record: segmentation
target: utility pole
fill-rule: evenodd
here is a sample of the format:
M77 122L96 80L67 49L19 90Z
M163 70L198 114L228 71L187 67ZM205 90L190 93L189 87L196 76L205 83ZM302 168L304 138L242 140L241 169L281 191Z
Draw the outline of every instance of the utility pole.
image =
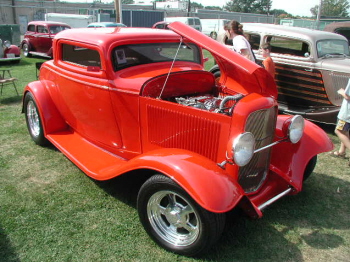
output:
M116 22L118 23L122 23L122 15L121 4L121 0L115 0L115 6L116 18Z
M319 0L319 6L317 16L317 24L316 29L319 29L320 21L321 14L322 4L322 0Z

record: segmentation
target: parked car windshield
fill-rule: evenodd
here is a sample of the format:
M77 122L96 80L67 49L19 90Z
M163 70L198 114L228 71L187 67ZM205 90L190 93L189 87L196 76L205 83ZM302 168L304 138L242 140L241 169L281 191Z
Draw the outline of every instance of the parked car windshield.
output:
M56 34L64 30L69 29L69 27L57 25L53 25L51 26L50 27L50 33L52 34Z
M336 40L332 39L334 40L321 40L317 42L317 49L318 57L321 58L325 58L337 56L349 56L349 47L347 41L341 40Z
M114 49L112 53L112 58L113 64L115 71L136 65L154 63L161 62L172 61L176 54L176 61L186 61L201 64L201 58L199 48L194 44L182 44L179 49L179 43L152 43L150 44L141 44L127 45L119 46Z

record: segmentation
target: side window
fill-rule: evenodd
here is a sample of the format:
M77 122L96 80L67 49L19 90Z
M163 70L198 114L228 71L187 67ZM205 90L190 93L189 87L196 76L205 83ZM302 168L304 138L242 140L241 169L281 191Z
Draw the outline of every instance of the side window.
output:
M35 32L35 25L29 25L27 29L27 31L34 32Z
M46 27L44 26L40 26L40 25L37 27L38 33L48 33L48 31Z
M278 53L286 55L290 55L306 57L305 56L306 53L310 53L310 48L308 44L304 42L297 39L292 39L277 37L268 37L271 47L271 52L274 53Z
M260 36L259 34L255 34L245 33L245 36L249 42L253 50L259 50L261 37Z
M84 48L72 45L66 44L62 44L62 60L66 62L86 67L89 66L101 66L101 62L99 53L95 50L87 48Z
M164 29L164 24L160 24L156 25L156 28L160 29Z

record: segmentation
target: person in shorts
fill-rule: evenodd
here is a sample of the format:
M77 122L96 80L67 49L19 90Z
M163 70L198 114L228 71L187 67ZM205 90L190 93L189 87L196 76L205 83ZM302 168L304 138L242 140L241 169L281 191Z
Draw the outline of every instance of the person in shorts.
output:
M338 94L339 94L344 98L339 112L338 115L338 119L337 124L335 129L335 133L338 137L339 138L341 143L340 147L338 151L332 153L334 156L345 157L346 151L347 148L350 152L350 140L349 136L350 126L350 79L345 89L342 88L338 90ZM349 167L350 165L350 160L349 162Z

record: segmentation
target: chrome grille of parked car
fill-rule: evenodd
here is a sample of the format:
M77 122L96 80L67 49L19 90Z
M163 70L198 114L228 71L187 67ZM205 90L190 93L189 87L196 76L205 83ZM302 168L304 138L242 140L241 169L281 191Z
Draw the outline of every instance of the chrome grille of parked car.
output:
M303 68L298 67L290 65L282 64L276 64L276 82L278 89L278 100L291 106L303 106L307 108L310 107L331 105L331 103L329 102L327 94L325 90L321 72L317 70L308 71Z
M274 138L274 134L277 116L277 107L273 107L269 109L261 110L257 111L251 114L248 119L246 124L245 131L253 133L256 140L255 149L259 149L272 143ZM239 182L242 187L246 193L254 192L258 189L265 179L267 174L270 162L271 148L269 148L256 153L255 153L251 161L244 167L240 168L239 175Z
M341 88L345 88L349 80L350 76L349 74L340 73L328 71L322 71L323 79L324 77L325 86L331 87L326 89L329 99L334 105L336 105L340 106L343 100L343 97L336 92Z

